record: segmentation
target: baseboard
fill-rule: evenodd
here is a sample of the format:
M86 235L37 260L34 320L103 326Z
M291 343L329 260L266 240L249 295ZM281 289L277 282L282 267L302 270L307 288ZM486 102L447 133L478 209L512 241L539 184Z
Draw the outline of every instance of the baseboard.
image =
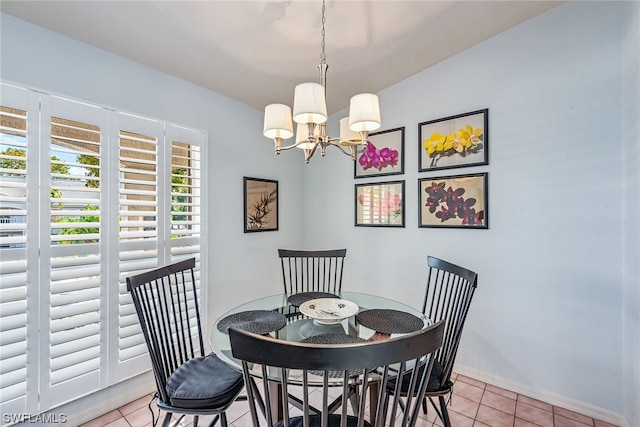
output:
M621 427L629 427L624 416L609 410L592 405L550 392L533 388L529 386L475 369L467 366L456 364L454 370L458 373L483 382L508 390L557 406Z

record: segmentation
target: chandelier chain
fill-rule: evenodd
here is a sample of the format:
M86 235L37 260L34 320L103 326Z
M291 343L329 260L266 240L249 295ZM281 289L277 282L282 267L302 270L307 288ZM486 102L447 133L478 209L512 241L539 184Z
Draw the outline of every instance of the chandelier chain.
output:
M321 64L325 64L326 62L325 45L325 21L326 23L325 14L325 0L323 0L322 5L322 28L321 33L322 37L321 48L321 54L320 56Z

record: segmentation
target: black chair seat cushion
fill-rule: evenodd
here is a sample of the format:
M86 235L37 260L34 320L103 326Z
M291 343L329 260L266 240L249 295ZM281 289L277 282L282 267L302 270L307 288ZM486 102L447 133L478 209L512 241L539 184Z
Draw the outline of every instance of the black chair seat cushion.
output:
M436 361L434 361L426 392L436 392L448 389L450 386L448 382L441 386L444 373L442 366ZM402 380L401 393L405 395L409 388L411 375L406 373ZM395 379L390 379L387 383L387 390L392 391L395 387ZM426 366L424 364L419 368L420 377L426 367Z
M328 417L328 426L339 427L341 420L341 415L337 414L330 414ZM309 427L321 427L321 415L311 415L309 418ZM290 418L288 426L291 427L303 427L303 417L298 417ZM347 427L357 427L358 423L358 419L353 416L347 416ZM281 420L273 426L275 427L285 427L283 422L285 421ZM364 426L369 427L373 426L368 422L364 420Z
M166 389L172 405L179 408L198 409L208 409L223 408L232 402L243 387L242 373L230 367L215 354L211 354L205 357L199 357L191 359L179 367L168 379Z

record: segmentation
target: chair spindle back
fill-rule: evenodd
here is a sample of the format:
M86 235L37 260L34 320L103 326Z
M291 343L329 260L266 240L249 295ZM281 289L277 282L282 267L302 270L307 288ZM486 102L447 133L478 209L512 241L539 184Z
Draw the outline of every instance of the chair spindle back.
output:
M278 254L281 260L284 289L285 293L292 294L303 292L322 292L333 293L341 291L343 270L346 253L345 249L310 251L300 250L278 249Z

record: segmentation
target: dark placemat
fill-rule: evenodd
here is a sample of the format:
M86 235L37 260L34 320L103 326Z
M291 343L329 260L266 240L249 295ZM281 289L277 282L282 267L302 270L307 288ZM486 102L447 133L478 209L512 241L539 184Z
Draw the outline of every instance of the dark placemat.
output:
M366 342L366 340L362 338L356 336L344 334L334 333L327 333L311 336L306 338L301 341L302 343L323 344L350 344L362 342Z
M424 326L423 320L412 314L396 310L388 309L371 309L360 312L356 316L356 321L364 326L377 332L388 334L397 333L408 333L416 331L420 329Z
M230 326L235 326L241 329L254 333L262 335L278 330L285 326L287 322L286 317L281 313L269 310L253 310L249 311L245 311L232 314L220 320L217 325L218 330L228 335L228 330Z
M355 343L366 342L366 340L357 336L335 333L327 333L308 337L301 341L302 343L323 344L351 344ZM327 375L331 378L339 378L343 376L342 371L329 371ZM361 368L356 370L349 370L349 377L360 375L363 371ZM322 375L322 372L318 371L309 371L316 375Z
M340 298L336 295L331 293L321 292L302 292L289 296L288 299L289 304L297 307L308 301L313 299L324 298Z

